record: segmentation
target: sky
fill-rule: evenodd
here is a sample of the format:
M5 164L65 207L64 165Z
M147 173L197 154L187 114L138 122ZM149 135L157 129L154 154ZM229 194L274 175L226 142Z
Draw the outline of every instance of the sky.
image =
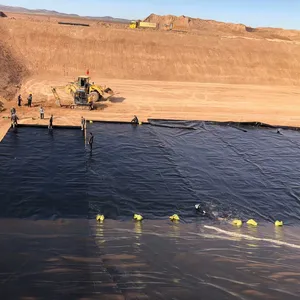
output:
M204 19L208 19L226 22L239 23L254 27L278 27L290 29L300 29L300 0L200 0L172 0L150 0L146 1L142 0L80 0L16 0L0 0L0 4L14 6L19 6L31 9L47 9L67 13L73 13L85 16L109 16L130 19L143 19L152 13L163 15L167 14L182 15Z

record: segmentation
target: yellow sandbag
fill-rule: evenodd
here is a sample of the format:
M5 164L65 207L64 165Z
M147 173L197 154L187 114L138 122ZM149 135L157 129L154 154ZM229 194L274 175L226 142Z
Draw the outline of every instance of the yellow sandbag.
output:
M180 219L178 215L176 214L173 215L169 217L171 221L179 221Z
M242 221L238 219L236 219L232 221L232 225L239 227L242 226Z
M277 221L279 220L275 221L275 226L283 226L283 221Z
M98 215L97 214L96 219L98 222L103 222L105 218L104 215Z
M253 226L257 226L258 224L255 220L251 219L247 221L247 224Z
M143 217L142 216L138 214L134 214L134 220L139 221L143 220Z

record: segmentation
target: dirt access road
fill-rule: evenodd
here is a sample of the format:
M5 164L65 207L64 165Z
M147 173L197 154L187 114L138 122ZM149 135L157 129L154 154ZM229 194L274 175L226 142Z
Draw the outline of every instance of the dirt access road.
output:
M55 108L53 95L50 86L58 86L62 83L72 80L72 78L61 77L54 81L46 77L37 76L30 79L23 85L22 92L24 98L30 92L37 96L35 101L44 103L56 116L72 118L83 114L94 120L112 120L129 121L135 113L143 122L150 118L228 121L256 121L279 125L300 126L300 87L283 87L229 84L198 83L125 80L93 78L95 82L111 87L117 94L111 101L103 102L97 111L90 112L77 110ZM62 90L58 93L65 102L72 102L72 98Z

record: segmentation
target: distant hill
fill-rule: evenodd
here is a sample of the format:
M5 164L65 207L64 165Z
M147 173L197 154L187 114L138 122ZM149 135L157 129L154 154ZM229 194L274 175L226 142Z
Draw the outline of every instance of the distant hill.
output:
M103 21L109 22L126 23L130 23L130 20L126 19L118 18L114 18L110 16L99 17L81 16L80 16L76 14L70 14L58 12L53 10L37 9L36 10L23 8L24 7L18 7L2 5L0 3L0 11L16 13L26 13L31 14L50 15L54 16L71 17L81 17L86 18Z

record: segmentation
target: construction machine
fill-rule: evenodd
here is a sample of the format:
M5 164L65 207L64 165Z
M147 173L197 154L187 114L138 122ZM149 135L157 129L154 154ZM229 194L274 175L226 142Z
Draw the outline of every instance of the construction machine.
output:
M60 107L61 107L61 100L57 92L57 88L55 87L51 87L51 89L56 101L56 105Z
M138 28L149 28L156 29L158 28L158 24L156 23L145 22L138 20L136 21L131 21L130 25L129 23L129 28L133 29Z
M79 76L77 80L66 85L66 89L65 87L67 93L71 94L74 99L74 104L79 105L89 105L90 102L106 101L107 100L114 95L114 92L109 88L103 87L90 82L90 77L88 76Z
M129 28L133 29L138 28L139 22L140 21L131 21L129 27Z

